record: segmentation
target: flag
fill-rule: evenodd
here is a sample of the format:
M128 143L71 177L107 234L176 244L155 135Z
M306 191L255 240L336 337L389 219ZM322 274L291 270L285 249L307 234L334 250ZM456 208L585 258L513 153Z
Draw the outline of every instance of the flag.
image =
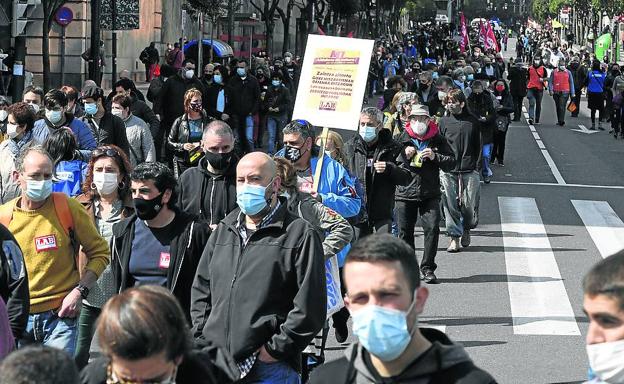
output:
M479 21L479 33L478 38L479 44L481 47L485 47L486 36L487 34L486 26L484 25L483 25L482 21Z
M349 38L353 38L354 34L354 31L352 31L348 33L346 37Z
M463 12L460 13L461 23L461 35L460 50L463 54L470 45L465 18Z
M318 26L317 24L318 34L321 35L326 35L326 34L319 24Z
M491 49L497 50L495 51L499 53L500 49L496 39L493 29L490 23L488 23L488 25L486 29L486 33L485 42L484 46L486 50Z

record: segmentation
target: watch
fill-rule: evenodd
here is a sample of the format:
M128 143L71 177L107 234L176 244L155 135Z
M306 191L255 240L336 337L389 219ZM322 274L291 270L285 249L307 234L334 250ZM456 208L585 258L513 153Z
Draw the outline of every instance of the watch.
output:
M88 297L90 289L84 285L78 284L76 287L76 288L80 293L82 298L85 299Z

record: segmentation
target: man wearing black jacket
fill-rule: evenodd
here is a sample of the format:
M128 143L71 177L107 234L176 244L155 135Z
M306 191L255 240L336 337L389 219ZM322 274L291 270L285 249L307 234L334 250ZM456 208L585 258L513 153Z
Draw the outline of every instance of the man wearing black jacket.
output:
M281 180L276 175L276 165L268 155L254 151L242 158L237 167L237 199L239 207L222 220L208 242L201 257L193 285L191 310L194 336L199 348L213 344L225 347L237 364L244 382L298 382L302 351L324 325L327 310L324 258L321 240L313 227L303 219L288 213L286 198L278 197ZM271 377L280 377L280 381L270 381Z
M453 342L443 333L434 329L420 328L418 318L423 313L429 294L428 288L420 286L418 274L418 264L411 248L405 242L388 234L375 234L357 242L348 255L343 274L348 293L345 298L345 304L353 316L354 330L359 342L348 347L341 358L321 366L312 373L309 384L338 383L342 384L379 383L484 384L496 384L495 379L474 364L462 346Z
M398 186L395 195L396 206L395 208L396 220L399 231L399 238L403 240L414 249L414 229L419 213L424 233L424 246L421 267L421 272L425 283L437 283L437 278L434 272L437 267L435 260L437 252L439 238L440 210L440 170L450 170L455 164L455 157L447 139L440 134L438 127L430 118L425 106L419 105L413 107L404 131L397 139L405 149L401 152L398 162L401 168L408 170L413 180L406 186Z
M26 328L30 307L30 298L27 272L21 250L19 245L10 231L2 225L0 225L0 239L3 245L0 250L0 298L6 303L6 307L13 336L16 340L21 338Z
M91 130L98 146L111 144L115 145L124 151L124 153L129 153L129 144L127 139L126 130L123 120L107 111L104 106L104 94L101 88L93 85L85 87L82 92L82 101L86 110L84 115L81 119Z
M212 121L204 129L201 143L204 155L197 166L187 169L179 179L179 206L181 210L196 216L207 223L214 230L222 219L237 207L236 198L236 168L238 157L234 151L234 137L231 129L224 121Z
M522 58L518 56L513 66L510 66L508 77L510 92L513 99L514 111L514 116L513 121L520 121L522 114L523 99L527 94L528 72L526 68L523 65Z
M201 252L210 234L210 230L207 224L194 221L194 217L176 208L175 204L177 200L176 191L177 183L172 171L164 164L151 162L139 164L131 174L131 188L136 214L116 223L113 228L111 267L115 279L115 286L119 292L131 287L149 284L160 285L170 290L180 302L186 316L190 321L190 303L191 287Z
M242 60L237 63L236 73L231 79L228 84L230 88L230 105L233 113L232 120L232 125L235 132L238 136L237 139L244 152L251 152L254 148L254 116L259 112L260 104L260 88L257 79L248 72L249 71L246 61Z
M397 185L407 185L411 179L410 173L405 169L396 166L396 160L402 150L402 146L392 139L391 131L382 128L383 114L380 110L374 107L368 107L361 110L358 133L344 145L345 165L351 175L357 177L363 186L364 192L361 198L365 201L366 214L362 215L356 227L356 234L358 238L377 232L390 233L392 225L392 213L394 202L392 198Z

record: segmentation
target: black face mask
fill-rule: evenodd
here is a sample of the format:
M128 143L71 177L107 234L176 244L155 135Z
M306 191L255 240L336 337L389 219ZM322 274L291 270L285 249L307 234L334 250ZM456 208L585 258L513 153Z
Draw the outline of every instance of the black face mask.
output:
M301 148L296 147L288 145L284 145L284 158L288 160L293 163L297 162L302 156L305 151L301 153Z
M136 213L138 218L144 220L151 220L155 218L158 214L162 208L162 199L163 193L162 193L150 200L148 200L141 198L134 198L133 201L135 207Z
M213 74L204 74L204 79L205 79L209 81L213 79Z
M429 88L429 84L421 83L420 82L419 87L421 90L425 90Z
M204 155L211 166L216 170L221 171L226 169L230 166L233 152L221 153L214 153L207 150Z

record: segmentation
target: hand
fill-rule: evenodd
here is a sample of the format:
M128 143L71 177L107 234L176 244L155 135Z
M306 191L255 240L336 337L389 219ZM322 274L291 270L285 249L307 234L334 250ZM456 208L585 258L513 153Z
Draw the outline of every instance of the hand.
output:
M261 362L266 363L274 363L278 362L278 360L272 357L266 350L265 346L264 345L259 349L259 353L258 358Z
M549 92L549 95L552 96L553 96L553 92Z
M382 162L378 161L373 164L374 169L375 168L376 173L383 173L386 171L387 167L387 163L386 162Z
M413 157L416 153L416 149L413 147L409 146L405 148L405 154L408 160L413 158Z
M434 160L435 158L435 152L430 148L425 148L421 153L421 157L423 160L426 159Z
M322 202L322 198L321 195L319 195L317 191L311 191L310 194L313 198L320 202Z
M218 225L219 224L210 224L209 226L212 231L215 231L217 229Z
M75 288L68 293L63 300L60 308L58 311L58 318L75 318L79 314L80 310L82 297L80 291Z
M481 122L485 122L486 121L486 117L480 117L479 120Z
M189 151L195 148L195 144L191 143L187 143L183 144L183 149L187 151Z
M224 121L229 119L231 117L228 114L224 113L222 113L221 117Z

